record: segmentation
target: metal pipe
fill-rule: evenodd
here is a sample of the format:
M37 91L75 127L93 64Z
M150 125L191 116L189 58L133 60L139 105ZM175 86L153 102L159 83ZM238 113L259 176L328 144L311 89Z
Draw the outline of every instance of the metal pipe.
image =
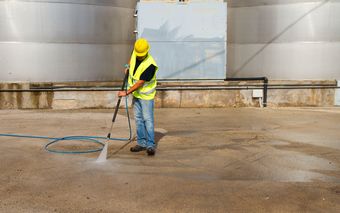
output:
M267 88L270 89L274 90L288 89L292 89L296 90L301 89L340 89L340 87L338 86L327 86L325 87L280 87L274 88L276 87L271 88Z
M57 86L54 86L50 87L31 87L30 90L68 90L66 89L82 90L80 89L87 90L85 89L91 90L95 89L96 90L100 90L113 89L118 91L118 87L106 86ZM158 89L165 88L180 88L184 87L191 88L189 87L209 88L219 88L224 87L222 88L235 87L254 87L263 88L263 84L258 85L254 84L238 85L209 85L205 84L203 85L170 85L164 86L160 85L159 84ZM313 88L317 87L318 88L333 87L337 87L337 85L326 84L324 85L289 85L285 86L281 85L272 85L268 84L268 89L290 88L307 88L311 87Z
M316 84L310 83L312 84L269 84L267 85L272 87L276 86L274 87L282 86L286 87L286 86L290 87L288 86L294 86L298 87L299 86L337 86L337 84L336 83L332 84Z
M86 89L88 88L81 89L83 88L77 89L45 89L47 88L41 89L0 89L0 92L78 92L76 91L83 92L88 92L97 91L101 92L108 91L120 91L121 89L117 87L115 88L92 88ZM193 87L187 87L183 86L181 87L161 87L156 90L161 91L166 91L187 90L246 90L259 89L259 87L253 87L255 86L249 87L250 86L234 87L227 87L223 86L219 87L199 87L201 86ZM275 90L292 89L296 90L301 89L340 89L340 87L338 86L330 86L322 87L319 86L315 87L267 87L267 90Z
M263 107L267 107L267 98L268 84L268 79L266 78L264 78L264 82L263 97Z
M227 78L223 80L225 81L265 81L266 79L269 80L265 77L247 77L243 78Z
M222 82L226 80L223 79L160 79L156 81L161 82L195 82L199 81L200 82L213 81Z
M219 88L224 87L222 88L235 87L263 87L263 85L220 85L170 85L164 86L158 85L158 89L165 88L184 88L182 87L188 88L192 87L205 88L214 88L218 87ZM104 89L118 89L118 87L106 86L92 87L94 86L58 86L56 87L32 87L29 89L33 90L31 89L43 90L41 89L52 90L73 89L77 90L82 89L95 89L99 90Z

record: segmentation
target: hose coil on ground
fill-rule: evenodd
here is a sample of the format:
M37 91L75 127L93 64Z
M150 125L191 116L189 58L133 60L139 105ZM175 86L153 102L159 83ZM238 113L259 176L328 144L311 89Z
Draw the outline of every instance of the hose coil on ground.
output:
M125 107L128 121L129 133L129 138L112 138L96 136L69 136L58 138L49 137L45 136L19 135L21 134L0 134L0 137L13 137L24 138L41 139L45 139L52 140L44 146L45 150L52 153L67 154L83 154L97 152L103 151L102 150L105 144L101 140L123 141L130 141L132 137L132 131L129 113L128 108L128 96L126 96L125 99ZM72 140L85 141L101 145L101 147L96 149L83 150L77 151L72 151L53 149L50 146L59 142L63 141L67 141L68 140Z

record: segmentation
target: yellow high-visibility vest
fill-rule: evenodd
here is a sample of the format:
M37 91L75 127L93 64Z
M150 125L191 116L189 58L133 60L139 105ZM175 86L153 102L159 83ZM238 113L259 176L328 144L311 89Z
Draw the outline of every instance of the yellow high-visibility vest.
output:
M155 73L153 77L150 81L146 81L142 87L133 92L133 96L144 100L150 100L154 99L156 92L157 81L156 78L156 74L158 70L158 67L155 61L151 55L149 53L148 55L139 66L136 71L134 75L133 73L136 65L136 56L134 52L133 51L130 61L130 65L128 83L130 89L139 79L140 81L140 77L145 70L151 65L154 65L156 68Z

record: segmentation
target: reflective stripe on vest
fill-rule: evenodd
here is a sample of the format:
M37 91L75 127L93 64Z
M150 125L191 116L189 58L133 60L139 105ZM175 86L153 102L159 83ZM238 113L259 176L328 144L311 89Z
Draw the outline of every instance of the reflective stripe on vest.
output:
M147 95L151 94L156 91L156 88L153 89L147 92L139 92L140 94Z
M156 92L156 88L157 82L156 77L156 73L158 70L157 64L156 63L151 55L148 55L139 66L136 71L134 75L133 73L135 68L136 62L136 56L134 52L133 51L130 62L129 78L128 82L129 84L129 88L131 88L139 79L140 81L140 77L145 70L151 65L154 65L156 68L155 73L153 77L150 81L145 82L142 87L133 92L134 97L139 98L145 100L149 100L154 99Z

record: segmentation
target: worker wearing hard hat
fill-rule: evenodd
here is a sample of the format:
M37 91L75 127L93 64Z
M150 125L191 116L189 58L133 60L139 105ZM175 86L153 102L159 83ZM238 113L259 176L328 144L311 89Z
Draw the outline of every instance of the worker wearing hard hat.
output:
M119 91L118 96L122 97L133 93L133 103L137 134L137 145L130 149L131 152L135 152L146 151L148 155L154 155L156 151L156 146L154 136L154 99L156 92L156 87L157 83L156 78L158 67L154 59L149 53L150 46L146 39L140 38L135 43L134 50L130 59L129 69L125 71L129 71L128 84L128 91Z

